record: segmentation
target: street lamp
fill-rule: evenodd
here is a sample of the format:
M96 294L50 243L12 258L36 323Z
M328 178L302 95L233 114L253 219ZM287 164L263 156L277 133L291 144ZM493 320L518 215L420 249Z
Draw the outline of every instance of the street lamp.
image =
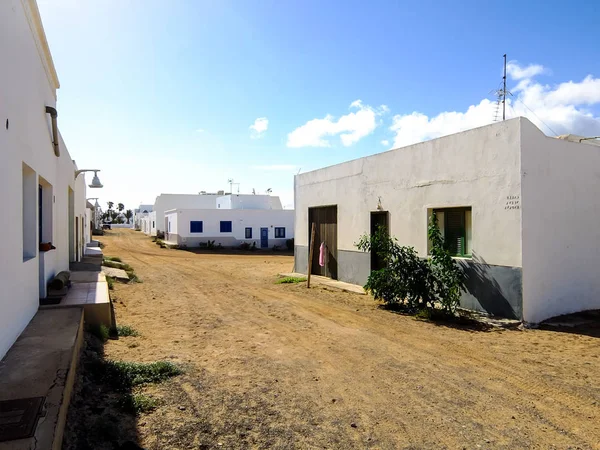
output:
M98 177L97 174L100 170L92 169L81 169L83 170L79 170L75 171L75 180L79 174L86 172L94 172L94 176L92 180L92 183L88 185L91 188L102 188L103 186Z

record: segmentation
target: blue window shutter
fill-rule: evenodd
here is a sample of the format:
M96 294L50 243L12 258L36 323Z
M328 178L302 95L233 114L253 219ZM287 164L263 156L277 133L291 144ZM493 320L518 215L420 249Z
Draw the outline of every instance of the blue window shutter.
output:
M220 231L221 233L225 233L232 232L232 222L230 221L220 221Z
M190 221L190 233L202 233L203 231L203 222L201 221Z

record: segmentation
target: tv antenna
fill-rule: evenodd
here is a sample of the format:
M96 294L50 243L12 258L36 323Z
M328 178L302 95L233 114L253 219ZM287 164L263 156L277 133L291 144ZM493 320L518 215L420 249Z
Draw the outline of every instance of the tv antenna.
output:
M233 178L228 179L228 181L230 185L230 194L233 194L233 185L237 185L237 192L239 195L239 189L240 183L235 183Z
M507 76L506 72L507 70L507 55L505 54L503 55L504 63L503 70L502 87L494 91L492 91L497 98L495 114L494 118L494 122L498 121L499 117L500 103L502 103L502 121L506 120L506 99L507 95L512 95L511 91L508 91L506 86Z

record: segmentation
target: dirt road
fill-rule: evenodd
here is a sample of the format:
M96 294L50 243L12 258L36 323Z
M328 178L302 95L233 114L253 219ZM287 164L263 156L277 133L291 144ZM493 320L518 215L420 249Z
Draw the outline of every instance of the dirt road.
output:
M371 297L297 285L275 285L276 273L292 271L293 257L275 254L201 254L160 248L139 232L115 230L103 238L105 255L119 256L134 267L143 283L116 286L118 322L136 327L143 336L108 342L106 352L109 357L137 361L171 360L186 366L186 374L147 390L164 403L157 411L137 419L141 443L149 449L220 448L379 448L383 449L466 448L567 448L600 449L600 337L538 330L473 331L436 325L379 309ZM136 338L139 346L129 345Z

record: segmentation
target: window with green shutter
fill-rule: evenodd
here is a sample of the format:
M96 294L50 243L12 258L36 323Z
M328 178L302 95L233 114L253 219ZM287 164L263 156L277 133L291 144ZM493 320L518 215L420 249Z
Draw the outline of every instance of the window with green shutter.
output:
M467 257L471 256L472 227L471 220L471 207L462 207L460 208L455 208L435 209L434 211L438 218L438 222L444 236L444 240L446 248L452 256L461 257Z

